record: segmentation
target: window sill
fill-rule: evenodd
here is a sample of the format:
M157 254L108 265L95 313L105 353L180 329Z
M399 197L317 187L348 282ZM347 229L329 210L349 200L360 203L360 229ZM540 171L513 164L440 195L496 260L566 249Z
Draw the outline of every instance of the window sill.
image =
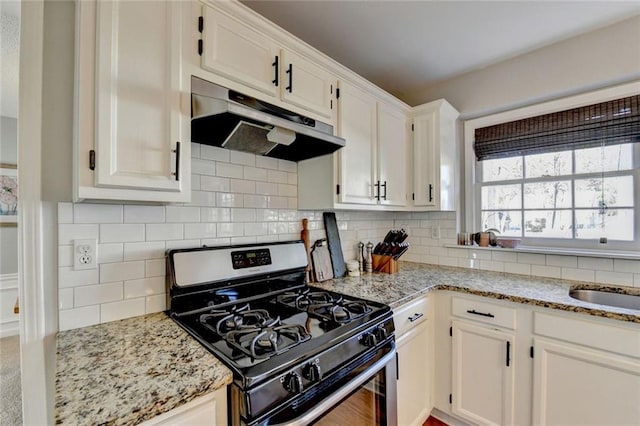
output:
M602 250L577 249L569 248L542 247L522 246L515 248L489 247L481 247L477 245L468 246L449 244L445 248L499 251L522 253L548 254L555 255L580 256L587 257L591 257L634 260L640 260L640 252L630 251Z

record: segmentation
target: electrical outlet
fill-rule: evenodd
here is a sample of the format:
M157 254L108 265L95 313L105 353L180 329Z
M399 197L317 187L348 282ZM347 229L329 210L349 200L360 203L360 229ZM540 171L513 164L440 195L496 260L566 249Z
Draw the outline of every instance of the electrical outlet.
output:
M74 240L74 249L73 253L74 261L74 270L96 269L97 265L97 241L93 239L85 239L81 240Z
M440 226L432 226L431 232L432 236L431 234L432 239L440 239Z

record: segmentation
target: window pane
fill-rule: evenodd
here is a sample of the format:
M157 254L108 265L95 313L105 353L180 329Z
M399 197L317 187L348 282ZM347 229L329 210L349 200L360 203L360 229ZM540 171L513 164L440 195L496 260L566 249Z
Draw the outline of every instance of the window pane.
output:
M524 185L524 209L546 209L571 208L571 181L553 181L549 182L530 183Z
M511 157L502 159L486 160L481 162L482 168L482 179L484 182L516 179L522 178L522 157Z
M511 185L499 185L483 186L481 195L482 199L482 209L485 210L520 209L521 207L521 184L513 184Z
M551 211L524 211L525 223L525 236L537 238L572 238L572 219L571 210L555 210Z
M634 218L632 209L610 209L601 215L599 210L580 210L576 211L576 237L582 239L597 239L601 237L606 237L612 240L633 241L634 235Z
M633 144L622 144L617 145L577 150L575 151L576 173L589 173L605 171L611 171L628 170L632 168L633 162Z
M620 176L618 177L599 178L583 179L575 180L575 203L576 207L590 207L599 208L602 200L606 207L634 207L634 184L632 176Z
M499 236L513 236L520 237L522 234L522 213L519 211L482 211L482 231L492 228L496 229L500 232Z
M525 156L525 163L526 177L530 178L550 176L560 176L572 174L571 151L565 151L561 152L557 152Z

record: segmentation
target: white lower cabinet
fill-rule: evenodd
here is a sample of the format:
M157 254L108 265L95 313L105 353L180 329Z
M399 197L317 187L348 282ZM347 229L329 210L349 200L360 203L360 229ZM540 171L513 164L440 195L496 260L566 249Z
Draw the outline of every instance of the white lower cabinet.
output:
M143 426L184 426L217 425L222 426L227 425L226 386L202 397L197 398L190 402L161 415L155 417L141 424Z
M403 426L421 425L429 416L433 407L433 321L428 318L428 298L421 298L399 308L394 315L397 334L398 376L397 389L397 401L398 425Z
M452 321L452 413L474 424L487 425L504 425L513 423L514 371L516 367L512 356L515 338L514 334L484 326L480 326L462 321Z

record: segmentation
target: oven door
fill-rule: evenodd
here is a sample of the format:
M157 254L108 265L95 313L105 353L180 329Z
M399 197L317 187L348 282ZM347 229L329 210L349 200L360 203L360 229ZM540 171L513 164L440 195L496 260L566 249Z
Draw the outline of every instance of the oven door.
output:
M270 418L265 424L277 426L285 425L292 426L299 426L312 424L320 426L351 425L397 426L396 389L396 383L397 377L395 343L390 341L391 351L387 345L384 355L377 357L359 368L355 376L346 377L338 383L340 387L333 390L327 395L319 395L318 398L296 407L288 407Z

